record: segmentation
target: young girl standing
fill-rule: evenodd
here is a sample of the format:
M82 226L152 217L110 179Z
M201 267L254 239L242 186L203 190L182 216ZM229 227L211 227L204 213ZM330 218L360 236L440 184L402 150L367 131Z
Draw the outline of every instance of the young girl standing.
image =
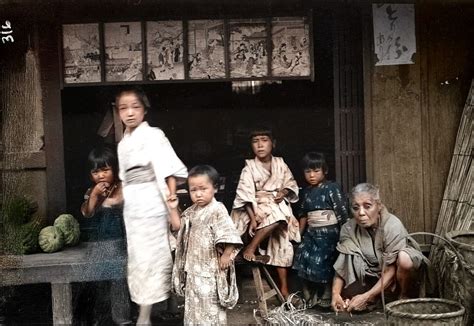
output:
M297 270L299 275L304 281L304 291L305 299L313 305L318 304L322 307L329 308L331 304L331 282L334 276L333 265L338 255L336 248L339 237L340 228L346 221L348 217L348 205L346 197L337 184L326 180L328 169L324 155L316 152L310 152L304 156L302 163L305 179L309 185L302 192L300 204L300 231L302 235L302 242L297 251L293 268Z
M118 179L118 165L117 158L114 151L110 148L106 147L97 147L90 152L88 158L88 164L90 171L90 176L94 185L86 191L81 209L83 216L87 218L93 218L97 226L97 233L95 237L98 244L98 250L93 251L91 259L103 259L105 255L123 254L125 250L123 242L125 235L123 223L123 202L122 187L121 183ZM94 319L101 318L100 314L104 313L99 309L107 304L104 299L110 300L112 318L115 324L121 324L130 322L129 299L127 285L124 280L114 280L109 283L100 282L97 286L97 291L95 308L93 314Z
M149 101L143 90L136 88L122 90L116 97L116 107L121 120L125 126L124 136L118 146L119 170L119 176L123 183L124 209L124 217L127 239L128 263L128 282L131 299L140 306L137 324L151 324L150 319L152 304L169 299L171 287L172 259L168 237L170 225L175 229L179 228L179 214L177 210L177 203L176 188L177 178L187 178L187 169L177 156L167 138L161 129L151 127L144 120L145 115L150 106Z
M178 235L175 263L173 270L173 283L176 293L185 297L184 325L196 325L200 324L213 325L227 325L226 308L231 308L236 304L238 297L237 286L235 282L235 272L233 260L242 244L240 237L224 205L215 199L214 195L217 191L219 176L216 170L208 165L198 165L189 171L188 186L193 205L183 212L181 226ZM227 284L228 272L230 272L230 284Z

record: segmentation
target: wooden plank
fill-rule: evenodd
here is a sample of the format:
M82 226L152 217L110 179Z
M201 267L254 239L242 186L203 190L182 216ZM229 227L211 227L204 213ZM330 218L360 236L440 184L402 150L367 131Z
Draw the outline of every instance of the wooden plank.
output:
M0 269L2 276L0 283L1 286L10 285L33 284L40 283L59 283L84 282L125 278L126 274L126 256L123 242L117 241L104 241L100 242L84 242L75 247L67 248L61 251L54 253L42 253L20 256L2 256L0 260Z
M263 264L261 267L265 275L267 281L271 287L275 292L280 302L284 304L285 300L277 285L274 281L267 269Z
M46 156L44 151L37 151L39 152L19 153L4 153L3 156L4 161L2 163L0 160L0 169L5 170L12 170L35 169L46 168ZM21 160L15 159L21 156Z
M72 291L71 284L67 283L51 283L52 301L52 307L53 321L53 325L72 325L73 320L72 297Z
M373 128L372 87L373 59L372 61L373 53L373 48L372 41L373 33L371 5L367 5L362 8L361 22L362 26L362 41L363 81L364 112L365 158L365 170L368 182L373 182L375 173L374 168L374 136L372 132Z
M254 266L252 266L253 280L254 278L256 293L257 291L258 306L262 317L265 318L268 316L267 304L266 303L265 294L263 286L263 282L262 282L260 270L258 265Z
M62 114L60 88L59 59L59 47L57 37L42 37L40 42L40 35L58 35L59 31L59 25L55 23L53 17L55 12L51 12L51 21L46 20L42 22L41 26L35 25L35 41L37 46L40 64L41 88L43 104L45 144L47 171L47 181L48 215L51 219L66 210L66 193L64 163L64 154Z

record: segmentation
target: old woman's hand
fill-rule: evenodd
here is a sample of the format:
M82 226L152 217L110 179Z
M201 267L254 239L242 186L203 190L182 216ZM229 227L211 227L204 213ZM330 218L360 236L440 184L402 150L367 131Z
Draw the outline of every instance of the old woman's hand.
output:
M348 312L355 311L362 311L366 309L368 305L369 297L367 294L363 293L364 294L357 295L352 298L349 303L347 309Z

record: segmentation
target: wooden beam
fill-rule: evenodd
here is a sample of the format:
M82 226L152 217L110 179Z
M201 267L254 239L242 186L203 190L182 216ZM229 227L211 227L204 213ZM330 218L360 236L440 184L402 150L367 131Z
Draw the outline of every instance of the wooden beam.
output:
M0 170L12 170L35 169L41 169L46 168L46 156L44 151L38 151L40 152L20 153L4 153L3 157L3 161L0 161ZM21 164L14 158L19 158L17 157L22 157Z
M42 21L41 26L35 25L35 45L38 50L40 64L41 86L43 105L46 162L47 184L47 193L48 203L47 210L48 216L56 216L66 210L66 195L64 161L63 136L62 113L60 87L60 78L59 49L58 42L60 33L59 30L59 23Z

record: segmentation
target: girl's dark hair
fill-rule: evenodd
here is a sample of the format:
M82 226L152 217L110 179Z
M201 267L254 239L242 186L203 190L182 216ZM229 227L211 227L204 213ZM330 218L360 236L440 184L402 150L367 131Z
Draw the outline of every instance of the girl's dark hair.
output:
M133 87L126 87L119 90L115 97L115 107L118 108L118 103L119 99L123 94L127 94L131 93L135 95L140 102L144 107L147 110L151 108L150 102L146 94L142 88L135 86Z
M194 167L188 172L188 178L197 176L204 175L208 176L212 183L214 187L214 188L218 189L219 182L219 178L220 178L219 174L215 168L209 165L198 165Z
M273 133L271 128L264 126L260 126L251 130L251 131L249 134L249 139L251 142L253 138L257 136L268 136L273 142L274 140Z
M118 176L118 160L114 150L109 147L103 146L92 149L88 156L88 166L90 171L91 171L109 166L111 167L115 178L119 177Z
M324 154L319 152L310 152L306 154L305 155L301 162L302 169L304 170L309 169L322 169L324 174L328 172L328 166Z

